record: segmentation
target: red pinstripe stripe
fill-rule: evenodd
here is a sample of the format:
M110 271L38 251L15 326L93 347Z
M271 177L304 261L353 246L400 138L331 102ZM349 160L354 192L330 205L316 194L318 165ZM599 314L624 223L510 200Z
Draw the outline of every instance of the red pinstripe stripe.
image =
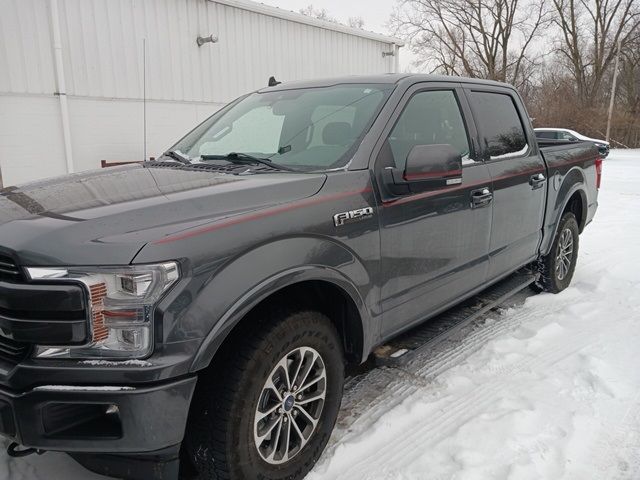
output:
M314 197L294 203L286 204L269 208L259 212L251 214L243 214L233 218L214 223L214 224L177 234L168 236L153 242L156 245L169 243L200 235L241 223L250 221L296 209L302 208L317 204L335 200L350 196L359 195L373 191L372 186L367 188L355 191L342 192L318 197Z
M430 178L442 176L446 176L461 175L463 170L448 170L450 171L432 172L424 172L405 175L405 179L409 180L411 179Z
M399 199L383 202L382 207L390 207L400 205L430 197L463 189L470 188L491 182L497 182L511 178L529 174L543 173L545 170L538 166L535 168L526 170L519 172L499 176L486 180L449 187L434 191L426 192ZM580 163L585 163L591 159L580 159L569 162L563 162L559 164L550 166L550 169L558 169L564 166L569 166Z
M359 195L373 191L371 186L361 190L337 193L320 197L313 197L299 202L273 207L257 213L240 215L231 219L218 222L208 226L188 231L180 234L170 235L152 243L156 245L169 243L189 238L237 224L258 219L264 217L281 213L350 196ZM425 198L472 187L484 184L493 180L493 182L527 174L544 172L544 169L537 168L515 173L516 174L504 175L492 179L444 188L440 190L422 193L396 200L383 202L382 206L385 207L400 205ZM562 166L571 165L588 161L589 160L582 159L571 162L564 163L553 167L558 168Z

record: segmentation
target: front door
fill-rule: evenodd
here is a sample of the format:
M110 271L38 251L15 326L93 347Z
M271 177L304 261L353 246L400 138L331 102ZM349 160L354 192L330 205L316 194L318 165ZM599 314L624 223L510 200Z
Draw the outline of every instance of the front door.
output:
M492 177L494 197L492 231L490 247L490 266L488 278L493 279L511 272L536 258L542 235L542 226L546 196L546 170L544 162L538 152L536 140L530 133L533 129L524 127L530 124L519 98L513 90L507 89L494 90L470 89L466 92L478 128L484 159Z
M463 158L463 184L397 197L385 193L380 207L382 266L381 298L383 314L382 336L386 337L424 319L439 308L483 283L487 273L492 207L490 202L473 205L472 198L492 189L487 166L476 160L470 139L475 136L475 131L469 132L463 111L470 115L463 93L457 84L430 85L416 86L405 94L403 107L391 118L376 160L376 173L391 165L403 169L409 152L415 145L449 144L459 150Z

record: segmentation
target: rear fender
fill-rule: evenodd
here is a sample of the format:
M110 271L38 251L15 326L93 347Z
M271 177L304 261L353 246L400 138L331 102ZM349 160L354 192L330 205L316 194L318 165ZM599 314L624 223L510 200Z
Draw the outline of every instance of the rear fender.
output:
M547 255L551 249L552 244L558 229L561 217L574 193L579 192L582 205L583 216L587 215L588 208L585 178L581 169L573 167L564 177L560 182L552 175L550 179L548 204L547 206L545 231L541 247L541 255ZM579 225L584 225L584 218L578 219ZM559 187L556 190L556 185L555 181L559 183Z

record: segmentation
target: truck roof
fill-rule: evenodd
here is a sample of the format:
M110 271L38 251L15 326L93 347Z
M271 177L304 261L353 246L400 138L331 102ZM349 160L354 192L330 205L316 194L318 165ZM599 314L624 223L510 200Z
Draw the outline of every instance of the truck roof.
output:
M274 87L266 87L258 91L261 92L299 88L306 88L323 87L340 84L398 84L406 82L412 83L419 82L445 82L466 83L505 87L515 89L512 85L506 83L490 80L453 76L426 74L391 73L389 74L367 75L357 75L319 79L284 82Z

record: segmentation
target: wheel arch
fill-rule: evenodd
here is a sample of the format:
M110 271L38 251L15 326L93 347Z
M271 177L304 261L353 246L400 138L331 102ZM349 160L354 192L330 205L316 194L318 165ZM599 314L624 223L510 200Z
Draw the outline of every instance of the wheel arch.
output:
M559 221L566 212L572 212L576 217L580 231L581 234L586 224L587 212L588 208L586 194L583 189L578 189L572 193L572 194L566 202L558 220Z
M315 309L328 316L336 327L342 339L348 363L360 363L367 357L369 341L367 337L364 323L366 316L365 304L356 287L340 272L332 268L315 266L304 266L279 273L263 281L247 292L231 307L215 325L204 340L191 365L190 371L199 371L210 366L220 348L229 341L234 341L237 333L241 331L246 322L250 322L255 312L281 303L290 296L296 299L291 303L299 308L308 308Z
M567 178L557 193L556 199L548 214L553 220L549 228L544 229L548 234L543 243L541 250L542 255L547 255L550 250L562 217L568 211L574 213L578 222L579 230L581 234L585 226L588 212L588 203L585 183L581 172L573 169L571 178Z

